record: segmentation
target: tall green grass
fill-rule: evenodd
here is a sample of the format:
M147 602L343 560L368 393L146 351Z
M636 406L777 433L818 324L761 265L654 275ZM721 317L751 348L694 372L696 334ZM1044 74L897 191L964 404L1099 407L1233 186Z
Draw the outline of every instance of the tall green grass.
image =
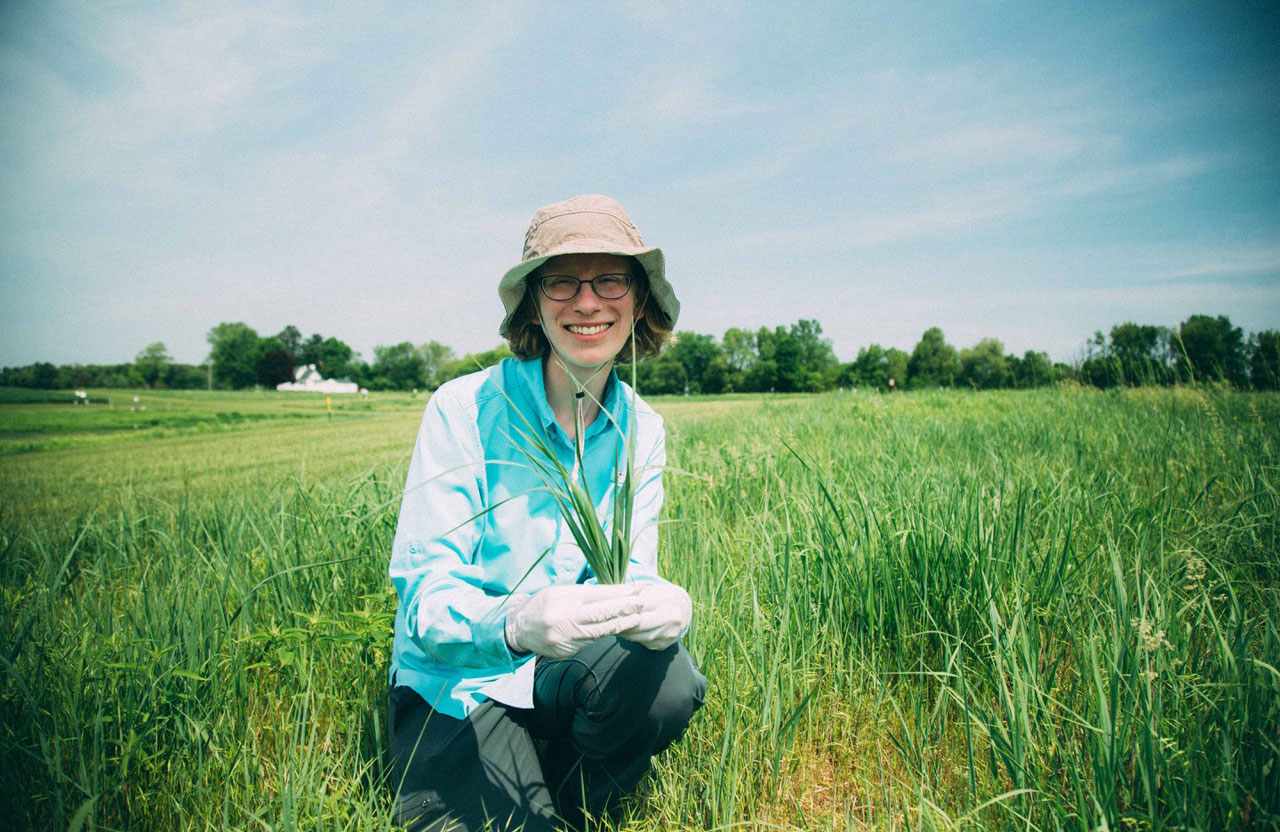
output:
M1000 827L1059 829L1275 828L1280 822L1280 632L1279 495L1275 399L1185 389L1104 394L1067 389L1046 394L932 394L894 398L824 396L786 419L790 404L766 405L731 434L711 419L676 428L691 459L677 463L708 474L718 485L707 494L673 481L672 504L696 508L673 524L667 549L677 576L693 584L718 614L703 621L696 639L718 685L710 704L723 724L740 726L723 756L746 760L735 778L711 778L709 811L677 816L693 826L726 824L771 805L797 826ZM808 753L829 755L832 782L796 789ZM871 703L878 720L850 718Z
M245 825L254 817L269 817L273 827L291 816L335 823L361 810L367 820L380 814L378 791L363 787L378 775L379 697L391 617L378 555L394 522L395 485L387 471L326 487L285 480L272 489L218 496L183 495L175 500L136 498L49 523L39 538L5 534L4 732L7 808L35 828L64 825L79 812L103 828L200 828ZM363 796L364 806L345 802L354 791Z
M696 621L686 640L710 681L707 701L682 743L660 758L619 829L1280 829L1280 463L1280 397L1186 388L1101 392L1067 388L1024 392L658 400L667 421L669 464L701 476L670 476L661 556L666 574L691 591ZM390 829L390 807L381 762L385 676L394 598L384 572L414 424L391 416L305 429L293 454L281 429L247 426L241 431L0 457L0 812L15 828L144 829ZM102 452L129 451L104 472Z

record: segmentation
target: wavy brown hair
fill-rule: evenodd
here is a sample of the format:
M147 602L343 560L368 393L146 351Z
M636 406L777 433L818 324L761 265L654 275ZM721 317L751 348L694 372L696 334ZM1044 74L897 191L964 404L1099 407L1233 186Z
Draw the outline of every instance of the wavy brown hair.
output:
M636 358L654 358L671 339L673 322L649 290L649 282L645 270L635 258L628 257L632 281L631 292L635 293L637 309L644 314L635 321L634 332ZM508 326L507 340L513 354L519 358L545 357L550 352L550 345L540 325L533 320L537 305L537 281L542 277L542 267L526 277L524 294ZM630 357L631 342L630 336L618 355Z

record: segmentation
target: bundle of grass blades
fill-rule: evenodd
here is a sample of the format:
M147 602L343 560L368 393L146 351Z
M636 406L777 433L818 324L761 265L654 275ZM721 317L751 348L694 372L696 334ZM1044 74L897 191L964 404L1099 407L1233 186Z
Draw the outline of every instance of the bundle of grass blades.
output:
M543 489L551 495L563 520L583 554L590 570L601 584L622 584L631 558L633 518L636 484L634 461L636 424L635 409L636 360L633 329L631 343L632 386L627 429L623 429L612 414L585 387L591 381L579 382L562 360L560 364L579 390L573 400L575 420L574 463L572 470L567 469L556 454L547 437L536 429L521 415L527 430L514 429L523 442L514 442L540 481ZM626 449L623 476L615 479L610 502L611 518L607 530L597 513L586 475L584 459L584 423L581 401L589 395L601 413L622 436Z

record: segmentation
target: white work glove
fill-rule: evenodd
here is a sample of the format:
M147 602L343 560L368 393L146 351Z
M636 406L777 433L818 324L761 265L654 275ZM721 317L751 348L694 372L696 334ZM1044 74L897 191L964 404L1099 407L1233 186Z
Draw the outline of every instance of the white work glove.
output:
M505 623L505 638L512 651L560 659L569 657L599 638L619 634L641 623L640 614L643 608L639 595L639 586L635 584L608 585L575 584L549 586L523 598L513 599Z
M691 600L686 591L680 587L669 583L641 583L638 598L642 604L638 624L618 634L623 638L640 644L654 651L665 650L677 641L687 630L691 620L692 610Z

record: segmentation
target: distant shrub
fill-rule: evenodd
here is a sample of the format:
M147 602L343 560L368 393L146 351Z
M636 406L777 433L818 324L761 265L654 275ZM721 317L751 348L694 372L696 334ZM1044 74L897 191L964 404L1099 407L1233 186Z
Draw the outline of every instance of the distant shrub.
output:
M78 399L71 390L50 390L16 387L0 387L0 404L60 403L70 404L79 401L87 401L91 403L108 404L110 400L103 396L90 395L85 399Z

